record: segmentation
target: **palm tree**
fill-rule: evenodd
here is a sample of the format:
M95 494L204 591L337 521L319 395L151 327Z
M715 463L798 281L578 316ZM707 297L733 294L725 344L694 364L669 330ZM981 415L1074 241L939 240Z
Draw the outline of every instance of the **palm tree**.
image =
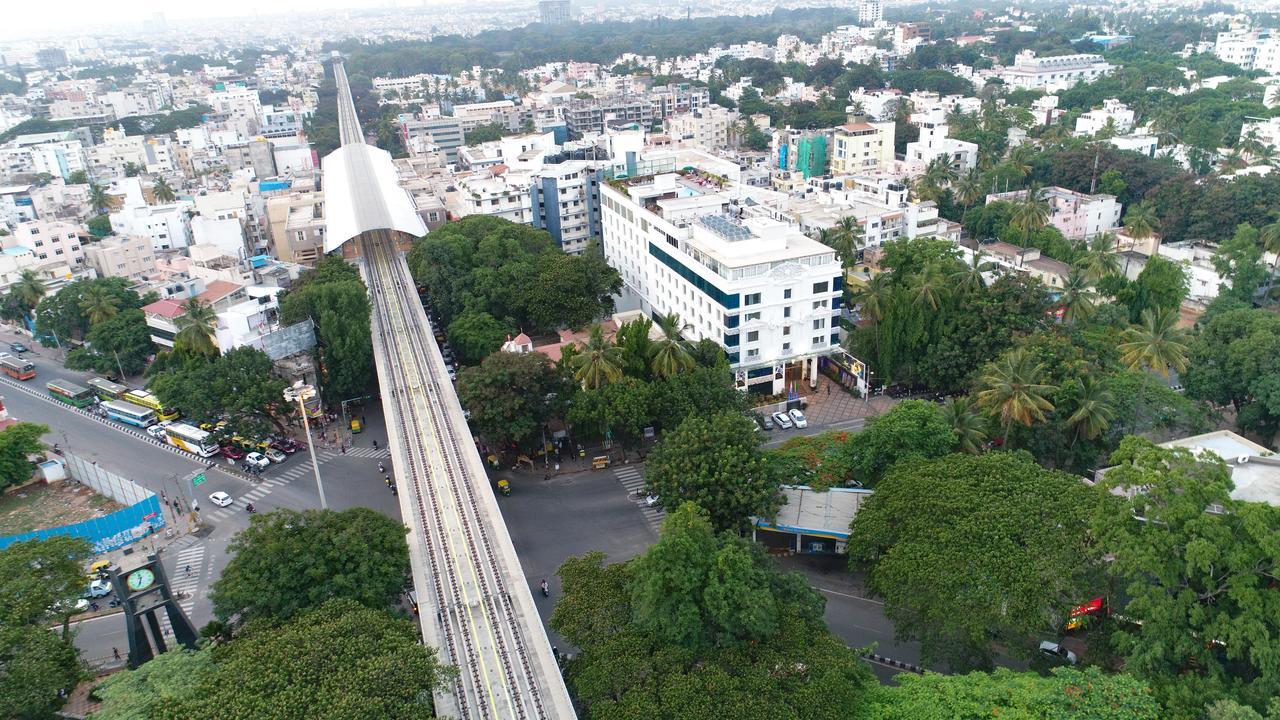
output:
M973 168L963 176L957 179L952 188L957 200L959 200L965 212L985 196L982 178L977 168Z
M878 324L882 320L887 309L892 291L889 274L881 273L870 279L870 281L851 292L850 301L853 306L860 306L860 314Z
M1012 426L1015 422L1029 427L1033 422L1045 420L1045 412L1055 409L1046 396L1056 390L1054 386L1040 383L1044 369L1043 364L1037 362L1022 348L1015 348L1008 351L986 369L981 379L977 400L979 405L999 415L1005 444Z
M80 300L80 308L92 326L116 316L119 310L120 299L107 288L99 284L94 284L85 289Z
M1275 282L1277 272L1280 268L1280 220L1264 226L1260 229L1259 236L1264 252L1274 254L1278 259L1272 266L1266 289L1263 295L1264 299L1268 299Z
M174 341L174 348L193 355L211 356L217 353L218 349L214 337L214 325L216 321L216 313L212 307L201 302L198 298L192 297L183 306L184 314L177 317L175 323L178 329Z
M1126 341L1118 346L1123 364L1135 369L1145 367L1156 371L1167 378L1171 368L1181 373L1185 371L1188 365L1185 331L1176 327L1178 316L1177 309L1156 310L1149 308L1142 311L1142 323L1129 329L1125 335Z
M158 178L153 185L153 192L155 197L158 202L163 203L173 202L176 196L174 191L164 178Z
M112 207L110 197L103 186L91 182L89 186L88 200L93 210L98 214L103 214Z
M1136 240L1143 240L1153 235L1158 228L1159 223L1148 201L1142 201L1131 206L1123 219L1123 224L1130 236Z
M658 377L669 378L681 372L691 370L695 367L696 362L689 350L687 341L683 337L683 332L691 326L682 322L676 313L660 314L654 318L664 337L654 342L650 354L651 369Z
M936 265L930 264L914 277L912 291L916 302L926 305L933 311L937 310L941 300L947 293L947 286L946 279Z
M588 341L580 346L578 354L573 357L571 364L575 378L584 388L599 389L622 378L622 350L604 337L601 326L597 324L592 327Z
M45 283L36 272L30 269L23 269L20 274L19 278L10 288L10 292L17 300L20 305L26 309L30 325L34 325L34 311L47 292L47 288Z
M953 273L951 279L957 289L962 293L974 292L985 286L984 274L995 271L998 267L994 262L983 260L981 245L972 252L969 264Z
M1009 223L1022 231L1024 244L1029 243L1030 235L1047 225L1051 210L1049 203L1039 188L1032 188L1027 190L1025 198L1015 206Z
M1084 256L1077 262L1077 267L1084 271L1087 278L1094 281L1113 274L1119 273L1121 269L1120 263L1116 253L1116 236L1112 233L1100 233L1087 243Z
M1097 300L1097 295L1092 289L1083 272L1078 269L1072 269L1064 284L1060 298L1060 302L1063 309L1063 321L1074 326L1077 320L1087 319L1094 311Z
M1113 394L1090 376L1086 376L1078 382L1079 390L1079 404L1077 409L1067 420L1067 424L1076 431L1077 439L1082 438L1092 440L1106 430L1115 415L1115 400Z
M956 435L957 449L967 454L977 454L988 438L986 420L978 411L975 403L970 396L961 396L948 399L942 406L942 415L945 421L950 424Z

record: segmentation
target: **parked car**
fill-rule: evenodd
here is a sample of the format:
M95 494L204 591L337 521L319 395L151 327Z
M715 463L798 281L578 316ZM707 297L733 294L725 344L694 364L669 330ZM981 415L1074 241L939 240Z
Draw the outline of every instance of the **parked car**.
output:
M256 451L248 453L245 457L245 463L253 467L260 469L264 469L271 464L271 460L261 453Z
M789 411L789 416L797 428L807 428L807 420L802 412L798 409L793 409Z
M146 433L153 438L160 440L166 440L167 434L163 426L159 425L151 425L146 428Z
M245 454L243 450L233 445L228 444L222 447L222 453L224 456L233 460L239 460L244 458Z
M767 415L759 414L758 413L754 415L757 422L765 431L772 431L775 427L775 426L771 418Z
M772 418L779 428L784 429L790 429L793 427L793 423L789 416L781 412L776 412L772 414Z
M288 456L280 450L273 448L268 448L261 453L271 462L280 463L284 462Z
M95 599L105 597L112 593L112 586L109 581L100 579L94 579L89 585L84 597Z
M218 491L210 494L209 498L216 506L225 508L233 504L234 501L230 495L222 491Z
M9 345L10 350L14 353L21 354L29 351L29 348L24 344L20 342L14 342Z
M289 455L299 451L303 447L298 443L288 438L280 438L271 441L271 448Z
M1077 657L1075 653L1064 647L1061 643L1050 641L1041 641L1039 645L1039 650L1042 655L1058 662L1071 665L1077 664Z
M660 496L651 494L647 494L645 500L646 506L650 507L654 507L658 505L660 501Z

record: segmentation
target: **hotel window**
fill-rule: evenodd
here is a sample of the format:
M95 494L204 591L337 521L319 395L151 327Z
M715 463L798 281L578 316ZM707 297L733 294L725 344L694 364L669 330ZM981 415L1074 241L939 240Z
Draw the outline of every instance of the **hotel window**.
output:
M813 320L813 329L820 329L824 328L826 324L826 320L822 318Z
M746 355L747 359L757 359L759 356L759 349L748 349Z
M784 318L789 318L791 315L791 307L788 306L783 308L783 314Z
M788 288L789 289L784 289L784 296L783 294L784 299L790 299L792 296L792 290Z
M762 317L760 312L753 312L745 314L745 321L749 321L758 320Z
M761 303L761 293L753 293L744 296L743 305L753 305Z
M757 342L759 339L759 331L749 331L747 334L747 342Z

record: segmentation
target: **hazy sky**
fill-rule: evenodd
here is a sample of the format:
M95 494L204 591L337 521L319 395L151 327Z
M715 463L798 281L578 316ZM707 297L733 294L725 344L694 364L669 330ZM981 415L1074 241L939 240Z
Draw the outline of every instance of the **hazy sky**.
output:
M251 16L256 13L275 15L298 11L361 7L420 6L422 0L406 0L369 2L358 0L245 0L182 0L176 3L162 3L157 0L115 0L109 3L98 0L49 0L42 2L4 0L0 33L10 37L55 32L73 26L78 30L94 24L108 24L133 23L148 18L159 8L170 21L215 17ZM430 5L440 0L427 0Z

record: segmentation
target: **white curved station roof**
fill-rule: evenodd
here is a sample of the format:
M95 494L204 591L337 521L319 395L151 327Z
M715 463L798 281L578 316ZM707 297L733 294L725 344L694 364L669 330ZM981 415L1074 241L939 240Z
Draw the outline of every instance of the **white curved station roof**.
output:
M427 230L409 194L399 186L398 177L390 153L377 147L362 143L352 143L340 147L322 159L322 169L324 181L326 229L324 252L329 253L349 240L367 232L378 230L394 230L416 237L425 235Z

